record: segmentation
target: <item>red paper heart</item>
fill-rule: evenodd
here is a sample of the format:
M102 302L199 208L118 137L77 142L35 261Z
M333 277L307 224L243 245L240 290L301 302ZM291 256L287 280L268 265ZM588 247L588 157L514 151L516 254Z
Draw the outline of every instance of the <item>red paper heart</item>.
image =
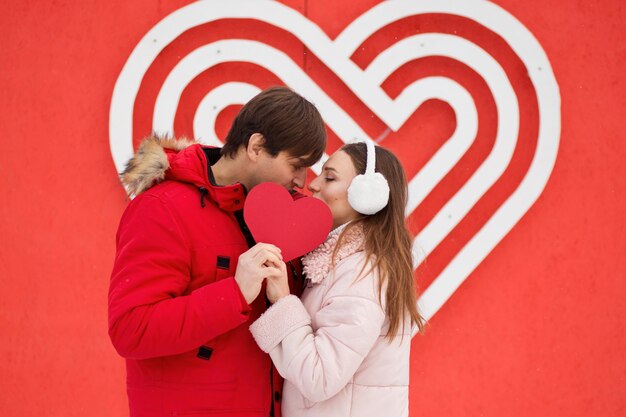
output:
M285 261L291 260L307 253L319 246L326 238L332 227L332 215L327 205L321 200L306 196L295 201L286 189L274 183L267 182L254 187L246 197L244 209L244 218L256 242L270 243L280 248Z

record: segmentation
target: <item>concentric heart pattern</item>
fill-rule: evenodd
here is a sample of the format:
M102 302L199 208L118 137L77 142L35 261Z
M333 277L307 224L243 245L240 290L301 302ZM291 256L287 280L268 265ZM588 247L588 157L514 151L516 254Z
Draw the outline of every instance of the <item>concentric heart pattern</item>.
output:
M332 38L303 14L276 1L197 1L165 17L140 40L122 69L113 92L110 113L110 147L116 167L120 172L142 136L152 131L195 137L207 144L220 145L234 115L243 103L268 86L284 83L317 104L329 131L328 153L353 140L374 140L400 156L409 180L408 221L415 234L414 257L422 290L419 305L423 315L429 320L529 209L544 189L557 155L560 132L560 94L548 59L537 40L517 19L497 5L483 0L384 1L356 18ZM313 177L327 157L311 169Z

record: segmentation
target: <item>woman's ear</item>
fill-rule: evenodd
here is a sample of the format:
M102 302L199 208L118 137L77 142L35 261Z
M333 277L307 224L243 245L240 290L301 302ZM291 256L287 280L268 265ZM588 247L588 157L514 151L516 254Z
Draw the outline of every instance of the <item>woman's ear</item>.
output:
M259 133L255 133L250 136L246 150L249 160L256 161L259 157L263 148L264 150L263 146L265 142L263 135Z

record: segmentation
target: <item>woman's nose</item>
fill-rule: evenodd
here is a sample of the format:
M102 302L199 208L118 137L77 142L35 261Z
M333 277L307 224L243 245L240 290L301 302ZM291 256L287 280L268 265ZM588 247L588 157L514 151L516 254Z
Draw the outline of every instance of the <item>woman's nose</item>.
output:
M318 179L320 178L319 176L315 178L309 183L308 187L308 190L312 192L316 192L319 191L319 183Z

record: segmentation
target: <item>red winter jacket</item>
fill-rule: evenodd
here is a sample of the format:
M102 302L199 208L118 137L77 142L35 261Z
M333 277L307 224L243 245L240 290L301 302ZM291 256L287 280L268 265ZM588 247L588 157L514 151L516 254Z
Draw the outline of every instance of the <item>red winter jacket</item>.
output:
M126 360L130 413L132 417L186 415L200 416L263 417L279 414L281 380L273 368L269 356L259 349L247 327L266 309L264 291L250 306L246 303L234 279L238 257L250 247L246 237L247 228L238 221L245 198L243 185L213 186L209 180L208 158L213 164L219 157L219 149L194 144L178 151L189 144L152 138L144 142L124 174L124 179L130 191L139 195L129 204L121 219L117 236L117 250L109 291L109 333L114 346Z

